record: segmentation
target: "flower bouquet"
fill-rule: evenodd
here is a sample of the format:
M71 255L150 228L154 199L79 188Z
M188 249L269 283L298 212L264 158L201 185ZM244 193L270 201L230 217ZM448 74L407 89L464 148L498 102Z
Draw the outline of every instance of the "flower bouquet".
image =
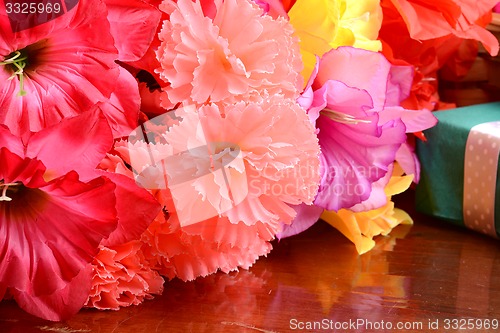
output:
M396 208L390 198L419 180L419 163L413 149L415 140L425 140L422 131L437 124L431 111L448 106L437 97L436 73L465 43L476 50L479 40L492 55L498 52L498 41L484 29L496 1L329 0L119 0L26 1L2 0L0 10L0 298L13 298L25 311L48 320L64 320L85 307L114 310L139 303L163 292L164 278L190 280L216 272L249 268L258 258L271 252L273 239L296 235L322 218L352 240L360 255L374 247L373 236L389 233L399 223L411 223L411 217Z

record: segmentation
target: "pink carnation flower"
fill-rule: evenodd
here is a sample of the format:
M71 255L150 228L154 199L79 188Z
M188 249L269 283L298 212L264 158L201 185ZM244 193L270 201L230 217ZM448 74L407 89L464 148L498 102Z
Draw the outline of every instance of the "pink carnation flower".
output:
M247 225L252 225L257 221L272 225L280 220L286 222L295 214L286 205L311 202L316 193L319 167L317 139L304 111L296 102L279 97L275 97L260 103L239 103L221 108L213 104L196 108L186 108L182 111L176 110L176 115L181 118L178 124L173 125L163 136L175 157L166 167L169 188L176 206L177 214L184 215L186 210L190 219L196 219L197 210L210 211L214 216L224 215L234 224L241 222Z
M160 214L143 235L142 239L144 243L143 248L144 253L151 266L158 270L160 274L170 279L177 277L183 280L192 280L201 276L206 276L220 270L226 273L241 268L248 269L256 260L260 256L268 254L273 249L269 242L274 236L273 231L267 226L259 222L252 226L247 226L242 223L232 225L227 218L213 218L203 221L201 226L194 225L186 227L182 227L176 214L174 204L165 196L169 193L163 193L158 196L164 196L165 209L173 213L165 215Z
M304 203L311 204L317 192L319 177L319 146L313 127L304 111L296 102L277 96L261 103L238 103L221 108L214 104L176 111L178 121L162 136L166 144L150 145L151 156L165 152L174 157L164 159L168 189L157 194L166 207L167 216L159 216L144 235L145 241L150 247L151 259L164 275L188 280L214 272L218 269L227 272L242 267L248 269L259 256L269 253L271 247L269 243L281 229L282 223L290 223L296 212L289 206ZM130 154L133 159L143 160L146 155L143 147L132 145Z
M298 44L292 36L293 29L284 18L275 19L265 14L259 6L248 0L215 0L216 12L212 18L206 16L199 1L183 0L174 1L165 0L160 8L171 16L164 24L160 36L162 43L158 51L158 57L161 63L160 76L169 84L165 89L169 103L192 103L201 104L209 102L248 100L270 95L281 94L287 97L296 98L302 86L300 72L302 68Z
M87 307L93 307L102 310L117 310L124 306L137 305L148 299L152 299L154 294L158 295L163 292L163 285L164 281L157 271L153 270L146 261L141 249L142 243L139 241L132 241L121 245L109 247L101 246L99 252L93 262L93 270L94 274L89 298L86 304Z

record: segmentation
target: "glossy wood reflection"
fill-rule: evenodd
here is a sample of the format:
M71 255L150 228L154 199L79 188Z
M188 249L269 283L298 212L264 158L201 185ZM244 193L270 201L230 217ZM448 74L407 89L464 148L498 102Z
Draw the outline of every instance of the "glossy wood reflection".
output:
M293 332L294 323L328 320L343 322L362 320L373 322L420 322L424 326L400 332L430 332L429 323L439 322L440 329L433 332L493 332L497 330L474 330L444 329L445 320L465 318L500 319L500 242L412 212L416 224L412 227L400 226L388 237L379 238L375 250L359 257L351 243L325 223L319 223L303 234L275 243L275 248L269 256L258 261L250 271L242 271L229 274L217 274L188 283L175 280L167 283L164 295L142 305L111 312L83 310L67 323L52 323L36 319L24 313L11 302L0 302L0 332L182 332ZM407 195L399 199L399 205L411 212L413 196ZM361 326L356 330L337 330L352 332L383 332ZM305 332L334 332L326 330L301 330ZM386 332L399 332L394 328Z

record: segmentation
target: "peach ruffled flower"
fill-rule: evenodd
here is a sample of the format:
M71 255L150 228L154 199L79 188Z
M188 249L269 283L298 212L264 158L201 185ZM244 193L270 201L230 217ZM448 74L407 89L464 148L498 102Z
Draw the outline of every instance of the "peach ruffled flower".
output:
M191 280L201 276L206 276L219 270L225 273L241 268L246 269L250 268L259 257L268 254L273 247L269 242L273 237L273 231L263 223L258 222L253 226L248 226L242 223L236 224L231 224L228 219L215 217L204 221L200 224L182 227L173 207L171 199L167 197L169 191L163 191L157 195L163 198L167 210L173 212L169 214L160 214L143 235L142 239L144 243L143 250L150 265L162 275L170 279L177 277L184 281Z
M267 254L271 249L270 242L281 229L283 223L289 224L297 213L288 205L311 204L317 192L319 181L319 147L314 128L303 109L294 101L276 96L260 103L241 102L223 107L214 104L176 110L178 121L162 136L165 144L151 145L152 156L170 151L171 157L164 159L168 189L157 192L157 199L164 204L164 213L159 215L142 238L150 248L148 257L162 274L170 278L176 276L184 280L189 280L215 272L219 269L225 272L235 270L239 267L249 268L259 256ZM144 148L140 145L131 145L130 155L134 166L134 159L144 160Z
M142 243L139 241L132 241L121 245L110 247L100 246L100 250L93 262L93 268L94 274L92 282L92 288L85 307L91 307L103 310L117 310L124 306L137 305L148 299L152 299L154 295L160 295L163 291L163 286L164 280L158 273L150 267L141 250Z
M199 1L183 0L173 1L167 0L159 7L171 17L165 22L159 36L162 43L157 53L161 66L159 73L162 79L167 82L165 104L169 105L178 103L199 104L224 100L231 102L241 100L259 100L259 96L281 94L288 98L297 98L302 85L302 79L298 73L303 69L297 42L292 36L293 29L284 18L274 19L268 15L256 4L249 0L235 0L215 1L216 11L213 18L205 16Z
M403 192L408 189L413 180L413 175L403 175L402 169L395 163L391 179L384 189L386 195L388 200L387 204L379 208L371 210L359 212L354 212L348 209L342 209L337 212L331 211L324 211L321 218L336 228L354 243L359 254L363 254L371 250L375 245L374 237L378 235L387 235L391 232L393 228L400 224L412 224L413 222L410 216L402 210L394 207L394 202L390 201L392 196Z
M162 295L164 280L145 257L142 248L144 243L140 240L142 236L138 236L137 239L124 243L111 246L101 245L92 263L93 274L90 293L86 303L85 307L103 310L118 310L122 307L139 304L148 299L152 299L154 295ZM116 140L113 153L107 153L100 163L98 168L108 172L123 175L133 179L134 175L125 162L130 162L126 140ZM144 144L136 149L147 154Z

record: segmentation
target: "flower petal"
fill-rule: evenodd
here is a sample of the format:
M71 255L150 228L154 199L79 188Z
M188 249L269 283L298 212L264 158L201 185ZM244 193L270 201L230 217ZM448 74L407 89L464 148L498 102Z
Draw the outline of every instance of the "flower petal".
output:
M420 177L420 163L418 157L415 152L415 150L413 146L406 142L406 143L402 144L396 154L396 160L401 167L407 175L414 175L414 182L418 184Z
M50 294L34 296L28 292L24 292L14 289L10 290L18 305L25 311L31 314L47 320L58 321L67 320L77 313L83 306L88 296L91 286L92 266L89 264L83 269L62 289Z
M412 133L422 131L431 128L437 124L437 118L433 115L431 111L427 110L408 110L401 107L386 107L383 111L379 112L379 123L383 124L393 119L401 119L405 125L406 129L406 133Z
M332 49L345 45L376 51L381 50L381 43L377 39L377 34L382 22L382 11L378 0L351 0L339 1L317 0L297 0L288 13L291 23L294 27L297 35L300 39L300 48L305 67L303 73L304 78L308 78L313 70L316 60L316 56L322 56Z
M29 140L27 147L26 156L32 158L37 158L43 161L48 170L54 172L58 175L62 175L72 170L78 172L82 178L90 179L95 177L94 170L112 146L113 140L109 126L106 119L98 107L94 107L78 116L72 118L64 119L59 125L48 128L33 135Z
M372 183L383 177L389 169L389 165L394 161L396 152L406 139L404 124L399 120L392 121L381 127L376 126L377 118L374 114L361 119L370 121L370 123L346 124L337 123L323 115L319 117L317 125L320 130L318 136L322 150L322 156L324 168L322 172L322 181L315 204L330 210L337 210L341 208L348 208L367 199L370 195Z
M137 82L133 76L127 71L124 68L120 67L120 74L114 90L107 101L98 104L107 119L113 133L113 137L116 138L130 135L131 132L138 126L138 122L140 106L140 96Z
M24 154L24 147L22 143L20 138L14 135L10 132L8 128L3 125L0 125L0 141L3 147L7 148L9 151L19 156L23 156Z
M389 171L385 175L385 176L372 183L372 187L371 189L370 196L365 200L349 208L352 212L362 212L380 208L386 205L388 201L385 191L385 188L391 179L393 167L392 163L389 167Z
M400 101L409 95L412 82L413 72L411 66L397 66L391 65L381 53L348 47L340 47L329 52L322 57L320 62L318 74L313 88L318 89L329 80L335 80L340 81L350 87L366 90L373 100L373 106L375 110L380 110L385 106L392 106L399 105Z
M277 234L277 238L280 239L292 236L300 233L306 230L313 225L318 221L324 209L320 207L315 205L311 205L302 204L291 207L296 211L297 214L291 224L287 224L283 225L283 231Z
M423 40L429 40L453 34L461 38L468 39L475 39L481 41L490 54L494 57L498 52L498 42L490 32L476 24L479 18L491 11L497 0L482 0L478 1L464 0L441 0L437 1L431 0L393 0L384 2L384 10L397 10L405 24L412 39L420 41Z
M163 290L163 286L164 280L152 266L148 264L141 250L142 243L137 240L110 248L101 246L99 253L93 261L94 274L92 288L86 307L96 308L102 310L118 310L122 307L139 304L147 299L151 299L153 294L161 294Z
M154 38L161 16L160 11L142 0L105 0L106 5L108 12L107 16L110 26L110 31L113 37L115 46L118 50L118 60L125 62L137 61L142 58Z
M96 174L109 178L116 186L115 192L116 200L116 206L118 221L117 227L110 235L108 239L103 240L102 245L106 246L110 246L122 244L132 240L139 239L141 234L146 230L149 225L157 215L161 208L159 204L147 190L138 186L134 180L126 176L119 174L96 170Z

